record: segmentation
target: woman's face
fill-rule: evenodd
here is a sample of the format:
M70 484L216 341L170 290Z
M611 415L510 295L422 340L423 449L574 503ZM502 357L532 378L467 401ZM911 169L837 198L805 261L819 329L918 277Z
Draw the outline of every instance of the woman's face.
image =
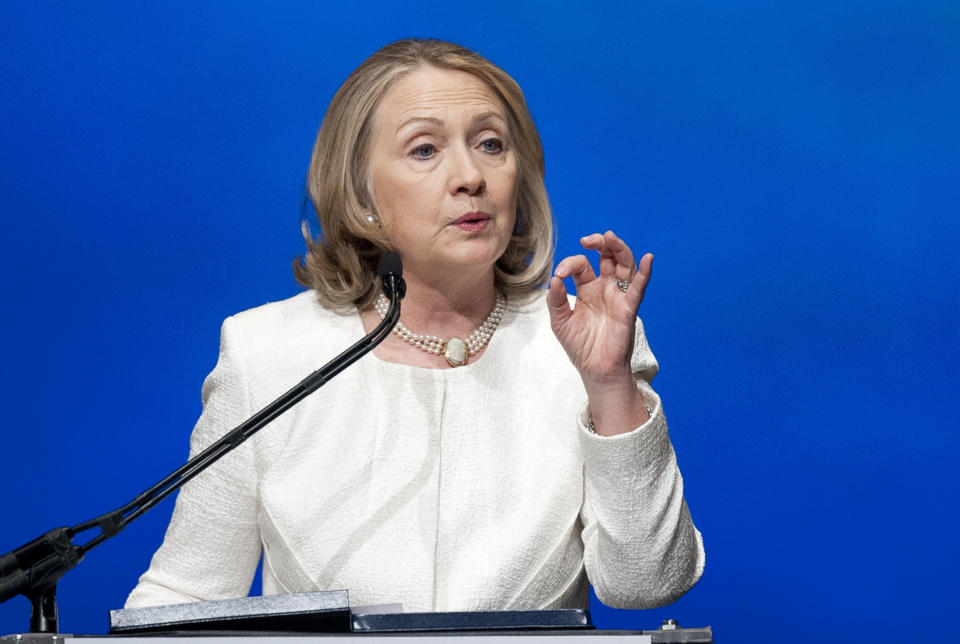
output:
M374 116L369 166L374 202L381 224L403 259L405 270L426 278L451 269L490 270L509 244L516 215L517 161L504 107L496 96L479 78L464 72L423 66L397 81L384 96Z

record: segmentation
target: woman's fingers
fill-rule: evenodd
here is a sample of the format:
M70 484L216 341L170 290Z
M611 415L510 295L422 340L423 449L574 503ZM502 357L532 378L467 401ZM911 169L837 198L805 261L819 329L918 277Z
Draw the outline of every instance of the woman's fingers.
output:
M585 249L598 251L601 255L600 262L600 274L604 276L611 276L625 280L631 279L635 268L633 254L628 245L611 230L603 234L595 233L581 238L581 244Z
M647 253L641 258L639 264L635 264L633 253L627 244L612 231L608 231L604 234L596 233L581 238L581 245L588 250L594 250L600 253L600 276L611 280L615 279L631 283L626 292L632 307L638 308L643 299L652 271L653 254ZM565 258L558 264L554 274L560 280L571 277L578 288L598 278L585 254ZM554 291L552 280L550 291ZM564 287L562 295L567 295ZM555 301L558 307L561 300ZM556 289L559 298L560 289Z
M582 237L580 241L583 247L589 250L595 250L602 251L605 243L603 234L598 233L595 233Z
M611 250L616 263L615 271L617 279L631 279L635 269L634 256L628 245L611 230L606 232L604 237L607 247Z
M550 280L547 298L548 307L552 320L555 325L563 324L569 318L572 313L567 296L567 290L561 278L554 276Z
M639 308L645 294L645 290L649 282L652 271L652 263L655 256L651 253L646 253L641 259L636 272L626 293L634 309Z
M588 259L583 255L577 255L564 258L557 266L555 270L554 275L562 280L568 277L572 277L575 285L579 288L583 284L596 279L596 275Z

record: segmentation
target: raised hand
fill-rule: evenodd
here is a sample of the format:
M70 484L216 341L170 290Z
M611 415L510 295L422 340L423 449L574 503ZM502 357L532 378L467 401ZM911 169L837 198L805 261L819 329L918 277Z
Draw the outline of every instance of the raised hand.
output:
M553 331L581 376L590 400L590 405L599 433L618 433L628 430L633 420L645 421L647 416L630 369L635 333L636 315L651 274L653 255L648 253L636 265L630 248L610 230L603 234L597 233L581 238L581 244L585 249L600 252L599 276L585 255L565 257L557 266L550 283L550 292L547 299ZM570 308L562 279L572 276L576 289L577 300L574 309ZM618 413L627 421L621 429L613 428L608 421L601 432L600 416L611 417Z

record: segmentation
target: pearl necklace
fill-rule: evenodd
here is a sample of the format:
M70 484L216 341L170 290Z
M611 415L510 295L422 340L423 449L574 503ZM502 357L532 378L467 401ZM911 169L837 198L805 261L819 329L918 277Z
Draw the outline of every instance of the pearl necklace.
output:
M422 335L413 333L399 321L392 330L400 339L425 352L435 355L442 355L452 367L465 365L469 357L475 355L485 347L502 319L505 310L506 298L501 294L497 293L496 304L483 323L465 341L457 337L452 337L447 340L431 335ZM389 307L389 301L381 292L373 306L383 320Z

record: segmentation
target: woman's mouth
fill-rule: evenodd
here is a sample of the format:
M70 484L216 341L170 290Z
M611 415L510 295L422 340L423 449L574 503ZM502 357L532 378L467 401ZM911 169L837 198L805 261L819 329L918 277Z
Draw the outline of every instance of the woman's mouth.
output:
M489 214L481 212L466 213L451 223L462 230L469 232L478 232L483 230L488 224L491 219Z

